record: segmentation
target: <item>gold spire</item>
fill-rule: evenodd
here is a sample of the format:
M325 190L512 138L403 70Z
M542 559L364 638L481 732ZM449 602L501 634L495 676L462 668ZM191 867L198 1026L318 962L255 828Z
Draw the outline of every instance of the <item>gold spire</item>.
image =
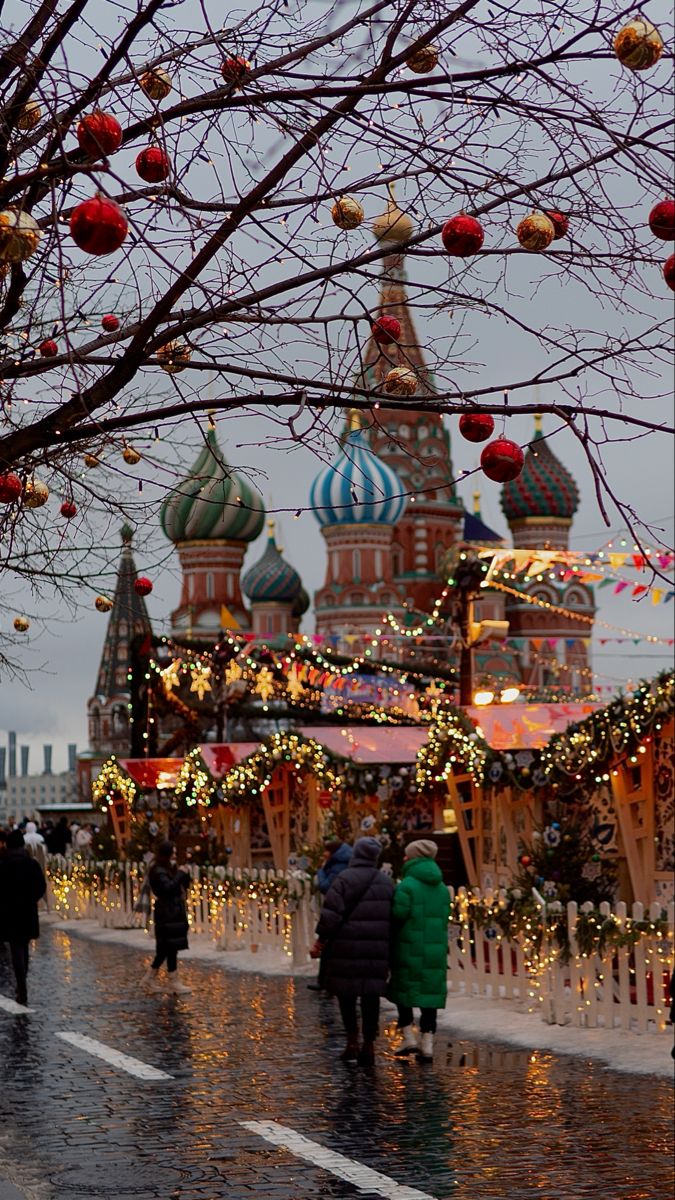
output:
M349 427L350 433L362 429L362 419L359 410L353 408L349 410Z
M276 523L274 518L268 518L267 522L268 534L270 539L274 540L275 538Z
M536 413L534 417L535 435L541 434L543 429L543 415L540 413Z
M481 492L477 490L473 492L473 512L476 517L481 517Z

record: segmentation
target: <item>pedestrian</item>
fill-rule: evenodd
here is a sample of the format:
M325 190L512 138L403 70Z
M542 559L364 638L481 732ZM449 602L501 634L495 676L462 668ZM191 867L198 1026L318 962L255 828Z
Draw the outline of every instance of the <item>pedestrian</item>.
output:
M24 832L24 841L25 847L28 851L38 862L44 872L46 869L46 846L44 838L38 831L36 823L32 821L27 821Z
M48 848L51 854L58 855L62 857L66 856L67 848L72 844L72 836L67 817L64 815L59 820L57 824L51 832L48 844Z
M186 894L191 882L190 874L186 870L178 868L175 861L175 845L169 841L164 841L159 844L147 878L154 898L154 923L156 943L156 955L144 978L144 983L153 991L162 991L158 976L160 968L166 962L169 981L169 990L175 994L187 994L191 990L177 979L177 952L188 948L188 921L186 901Z
M448 927L450 907L450 894L436 860L438 845L433 840L418 840L407 845L401 880L396 889L393 903L392 976L387 994L398 1006L398 1022L404 1041L395 1054L402 1057L416 1052L422 1061L432 1061L434 1051L434 1037L437 1027L437 1010L445 1007L447 996ZM414 1026L414 1008L420 1008L420 1044Z
M322 898L326 895L332 883L350 863L352 855L352 846L338 838L325 838L324 843L324 860L316 875L316 883ZM317 980L306 985L309 990L320 991L324 989L323 974L323 960L321 958Z
M85 824L79 827L76 832L74 838L75 849L85 861L90 858L91 854L92 838L91 826Z
M394 888L393 881L378 868L382 847L375 838L365 837L355 843L349 866L335 878L326 895L317 928L317 942L312 952L313 957L323 956L323 982L327 991L337 996L347 1040L342 1057L344 1062L355 1061L366 1067L372 1067L379 1022L380 998L386 988L389 971L391 911ZM360 1049L357 1003L360 999L363 1038Z
M23 834L19 829L8 834L6 851L0 858L0 941L9 943L16 984L16 1001L23 1006L27 1004L27 977L29 965L29 946L31 941L39 937L38 903L46 893L46 880L42 868L25 847Z

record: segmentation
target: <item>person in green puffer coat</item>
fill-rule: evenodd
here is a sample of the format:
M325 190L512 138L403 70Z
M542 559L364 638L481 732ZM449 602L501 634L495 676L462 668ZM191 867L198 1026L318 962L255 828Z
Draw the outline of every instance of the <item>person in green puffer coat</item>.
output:
M395 891L392 911L393 923L392 972L387 994L398 1006L400 1028L404 1042L396 1053L400 1056L416 1053L423 1061L432 1061L438 1009L445 1007L447 996L448 927L450 907L450 894L435 859L438 851L438 845L430 840L419 840L409 844L406 849L402 878ZM414 1008L421 1008L420 1030L421 1038L419 1045L414 1025Z

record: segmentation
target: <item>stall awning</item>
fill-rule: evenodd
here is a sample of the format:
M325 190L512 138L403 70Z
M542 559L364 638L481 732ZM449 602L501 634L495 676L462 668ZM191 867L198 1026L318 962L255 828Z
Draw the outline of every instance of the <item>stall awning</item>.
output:
M220 744L204 744L199 747L200 754L213 779L220 779L228 772L230 768L249 756L259 749L260 742Z
M428 730L415 727L401 726L376 727L356 726L328 727L315 726L300 729L304 736L315 740L327 749L361 764L392 764L401 765L413 763L420 749L428 740Z
M169 759L119 759L119 765L141 790L163 790L175 788L180 770L183 764L183 758L171 758Z
M565 732L570 724L578 723L602 706L597 703L516 704L508 706L471 707L465 710L483 734L490 747L495 750L539 749L544 747L555 734Z

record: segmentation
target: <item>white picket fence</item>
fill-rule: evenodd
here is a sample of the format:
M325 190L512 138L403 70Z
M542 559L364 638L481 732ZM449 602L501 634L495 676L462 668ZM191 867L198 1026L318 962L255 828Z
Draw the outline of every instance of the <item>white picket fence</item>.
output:
M466 904L464 922L449 925L449 995L476 996L506 1003L524 1012L538 1012L547 1023L589 1028L615 1028L642 1033L662 1033L668 1019L667 984L673 966L674 904L667 909L667 934L644 931L634 946L610 947L605 957L581 955L576 939L578 908L573 902L566 907L571 954L567 962L546 937L537 957L524 942L512 942L470 920L471 906ZM300 873L191 867L193 882L187 896L191 932L208 936L220 949L282 954L298 966L308 963L318 908L308 877ZM77 860L51 859L48 907L66 919L92 918L105 928L136 928L145 926L147 918L133 912L145 879L145 868L140 864L120 863L83 864ZM662 909L657 903L646 913L643 905L634 904L630 915L634 921L662 919ZM607 904L600 907L601 918L613 916L622 924L629 917L625 903L612 908ZM496 895L472 890L471 897L492 903ZM462 889L457 898L469 898Z
M192 866L192 884L187 893L188 917L192 933L208 935L220 949L284 953L296 966L308 962L313 931L310 880L302 874L253 869L246 871ZM150 917L134 911L142 892L146 872L143 865L128 862L84 863L76 859L52 858L49 868L48 908L65 919L92 919L104 928L120 929L143 928Z
M566 914L571 953L567 961L545 936L539 956L533 956L525 942L513 943L468 919L450 927L449 994L472 996L513 1002L520 1011L540 1012L543 1020L551 1024L570 1025L580 1028L617 1028L640 1033L661 1033L667 1028L669 1009L667 990L673 966L673 939L675 928L675 906L671 903L667 911L668 934L644 931L634 946L608 947L605 957L581 955L575 934L579 914L577 904L569 903ZM634 921L659 921L664 915L660 904L653 905L647 912L643 904L634 904L630 915ZM618 902L613 910L609 904L600 905L601 918L613 916L623 925L629 916L626 904ZM492 903L493 894L486 894L485 899ZM472 895L480 899L480 893L474 888Z

